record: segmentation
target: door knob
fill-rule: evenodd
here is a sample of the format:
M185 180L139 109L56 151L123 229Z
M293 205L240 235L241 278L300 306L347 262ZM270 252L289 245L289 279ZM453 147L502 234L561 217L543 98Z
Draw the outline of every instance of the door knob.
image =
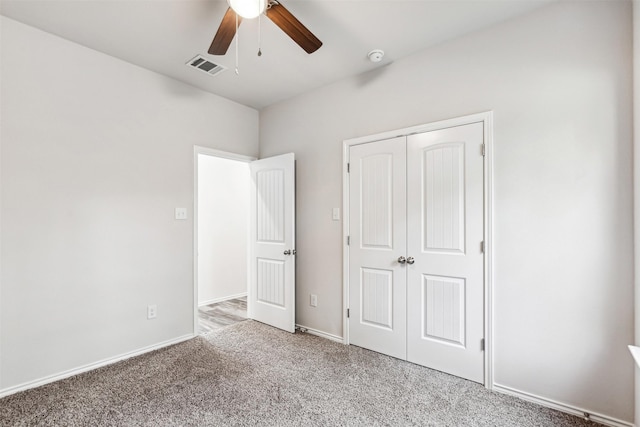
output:
M399 264L405 264L407 261L404 256L400 256L397 260Z
M408 257L406 261L407 263L411 265L414 264L415 260L413 257Z
M291 255L292 251L290 250L285 250L284 253L284 255Z

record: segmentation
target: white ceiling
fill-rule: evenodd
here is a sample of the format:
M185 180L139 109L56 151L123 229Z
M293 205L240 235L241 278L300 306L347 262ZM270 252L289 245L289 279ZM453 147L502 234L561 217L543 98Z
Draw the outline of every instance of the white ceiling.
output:
M206 52L228 5L225 0L1 0L0 14L126 61L171 77L207 91L258 109L332 82L379 67L428 47L530 11L554 0L376 0L282 0L283 5L323 41L323 47L309 56L268 19L262 19L262 57L257 56L258 20L244 20L239 31L239 75L235 74L235 43L225 56L210 56ZM227 71L212 77L184 64L197 54L202 54L212 61L227 67ZM367 60L367 53L373 49L385 50L383 62L373 64Z

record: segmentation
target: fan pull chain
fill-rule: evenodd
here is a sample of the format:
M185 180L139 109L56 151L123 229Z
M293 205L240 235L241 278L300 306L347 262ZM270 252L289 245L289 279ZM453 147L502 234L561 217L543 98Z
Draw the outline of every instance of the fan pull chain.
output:
M258 18L258 27L259 25L258 32L258 51L257 56L262 56L261 47L261 15L259 15ZM260 2L260 0L257 1Z
M235 65L235 71L236 75L239 75L239 62L238 55L239 49L238 51L239 37L239 31L238 33L239 23L238 15L236 12L235 16L236 20L236 32L235 37L236 41L235 46L235 54L236 58Z

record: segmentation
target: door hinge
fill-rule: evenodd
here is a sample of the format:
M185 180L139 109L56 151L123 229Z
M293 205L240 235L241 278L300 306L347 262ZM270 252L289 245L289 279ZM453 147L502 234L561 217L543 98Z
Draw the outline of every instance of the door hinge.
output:
M481 241L480 246L482 254L483 253L485 252L485 246L484 241Z
M485 351L485 339L483 339L485 338L481 339L481 351Z
M348 307L347 312L347 318L350 318L350 310Z
M486 154L486 145L484 144L482 144L481 148L482 156L485 156Z
M350 236L347 236L346 243L347 241L347 245L350 245Z
M350 163L347 163L347 173L350 173Z

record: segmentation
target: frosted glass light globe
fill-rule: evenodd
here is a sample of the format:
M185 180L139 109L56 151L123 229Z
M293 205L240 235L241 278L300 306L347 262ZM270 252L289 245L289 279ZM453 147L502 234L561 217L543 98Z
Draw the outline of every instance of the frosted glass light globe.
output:
M256 18L265 11L267 4L267 0L228 0L229 6L240 16L244 18L249 19Z

